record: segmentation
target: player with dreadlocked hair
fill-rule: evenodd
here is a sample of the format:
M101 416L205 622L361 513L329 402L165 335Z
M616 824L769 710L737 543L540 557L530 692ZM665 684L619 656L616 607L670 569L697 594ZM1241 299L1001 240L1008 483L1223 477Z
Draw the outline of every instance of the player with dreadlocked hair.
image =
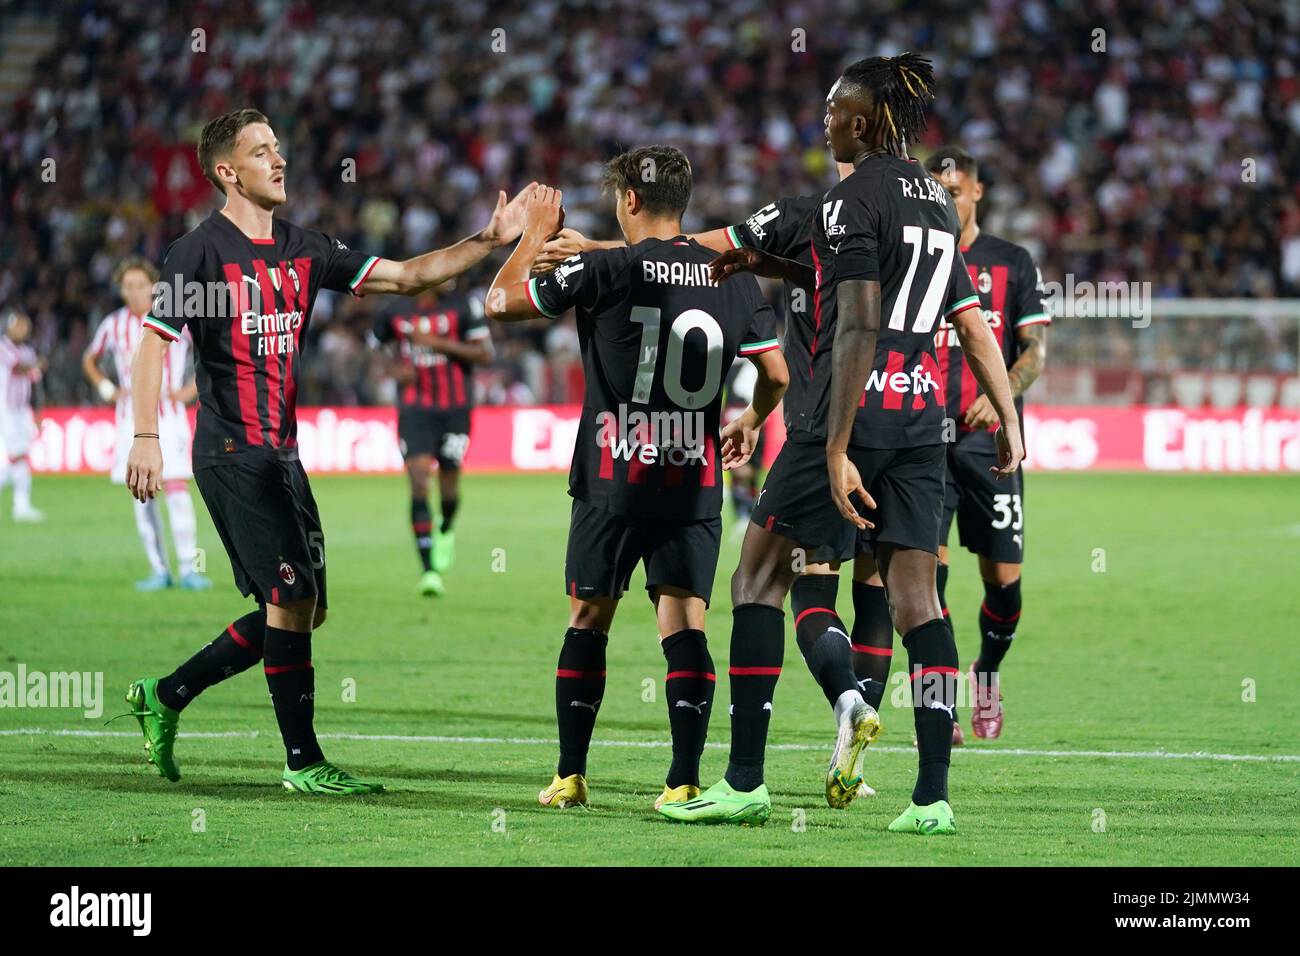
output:
M856 62L846 69L832 93L844 98L865 99L866 113L875 135L875 143L866 150L866 154L879 152L907 159L909 147L926 127L926 110L934 98L934 77L930 61L910 52L894 57L871 57Z
M771 799L761 781L768 720L782 661L784 599L794 579L794 553L814 554L829 546L844 554L847 537L863 531L886 590L894 628L904 637L918 750L918 774L910 804L888 830L930 836L957 832L947 788L959 668L954 634L941 612L936 583L946 465L944 389L935 353L934 330L942 315L955 329L970 368L998 415L996 477L1014 476L1024 453L1019 423L999 346L983 315L958 243L962 227L947 191L907 155L923 128L935 85L929 61L911 54L863 59L845 70L826 98L826 140L836 162L853 164L854 170L823 196L811 229L812 267L747 246L725 252L709 266L715 282L744 271L788 281L813 292L816 334L810 347L809 384L786 406L787 436L753 512L732 584L732 753L724 779L690 803L664 805L661 812L675 819L713 823L765 819ZM858 759L880 730L879 716L855 680L851 639L830 604L800 613L795 629L806 662L834 707L839 732L826 779L828 804L842 806L859 782Z

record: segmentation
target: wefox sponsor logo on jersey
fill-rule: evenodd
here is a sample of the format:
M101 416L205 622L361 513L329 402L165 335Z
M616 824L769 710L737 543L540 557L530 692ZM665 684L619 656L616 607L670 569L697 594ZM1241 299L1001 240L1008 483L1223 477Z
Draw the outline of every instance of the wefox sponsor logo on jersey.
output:
M50 926L74 928L83 927L129 927L135 937L149 936L151 932L152 894L147 892L119 893L82 893L78 885L73 885L68 893L57 893L51 896Z
M940 391L942 387L937 367L927 354L909 372L902 369L903 356L899 353L888 352L886 368L880 369L872 369L868 377L865 390L898 395L911 393L917 396L917 401L923 401L922 397L933 391Z
M646 465L666 464L677 466L693 463L705 464L707 451L704 413L678 410L642 411L638 409L629 412L627 405L620 403L617 412L601 411L596 416L598 446L609 449L612 458L625 461L636 460Z
M16 672L0 671L0 708L58 708L81 709L86 719L96 719L103 714L103 672L54 672L28 671L25 664L20 663Z

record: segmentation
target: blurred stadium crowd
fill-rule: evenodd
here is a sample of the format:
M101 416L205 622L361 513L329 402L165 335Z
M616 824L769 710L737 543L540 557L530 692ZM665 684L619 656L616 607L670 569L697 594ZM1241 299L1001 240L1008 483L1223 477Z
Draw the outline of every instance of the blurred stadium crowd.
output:
M166 4L99 1L0 5L0 15L44 22L53 34L26 87L0 116L0 309L21 305L36 319L38 349L49 361L44 400L54 404L92 402L78 364L97 320L118 303L109 279L114 263L132 252L160 261L167 245L213 207L218 198L190 159L203 120L246 104L266 111L287 151L289 204L282 214L372 253L399 258L443 244L482 226L495 191L539 178L564 187L570 226L606 238L618 231L596 187L600 161L621 147L658 139L689 153L697 180L687 230L725 226L777 197L825 189L831 176L822 131L824 95L841 68L859 56L915 50L932 56L941 84L922 152L955 141L978 156L988 188L980 216L985 229L1029 246L1049 280L1150 282L1155 297L1300 296L1300 5L1282 0L1090 0L976 0L864 5L853 0L668 0L415 2L368 7L325 0L242 0ZM1057 322L1048 362L1295 373L1296 325L1243 319L1190 323L1144 338L1122 323ZM363 335L385 302L324 296L317 311L301 398L304 403L384 402L392 389ZM577 338L570 319L555 325L493 331L499 359L478 378L479 399L494 403L574 399ZM483 287L496 258L466 284ZM51 158L54 182L40 175Z

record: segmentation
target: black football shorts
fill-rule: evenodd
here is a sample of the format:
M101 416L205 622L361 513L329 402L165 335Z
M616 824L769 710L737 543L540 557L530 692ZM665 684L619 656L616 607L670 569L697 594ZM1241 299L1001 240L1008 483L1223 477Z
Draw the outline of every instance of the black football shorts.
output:
M457 469L461 467L469 446L471 413L469 407L449 409L416 407L400 407L398 415L398 427L399 445L404 459L421 455L436 456L439 469Z
M999 462L996 446L992 432L966 433L956 442L949 445L947 455L947 478L941 534L943 542L947 543L954 514L956 518L960 544L972 552L997 562L1023 564L1024 546L1024 482L1022 470L1000 481L988 470Z
M318 609L327 607L324 536L316 503L300 461L282 461L270 455L247 453L232 461L195 469L195 481L229 557L238 589L246 596L252 595L260 604L283 604L315 597Z
M721 534L721 516L685 522L633 518L602 509L575 498L572 508L565 565L566 592L575 598L622 597L629 585L632 572L638 563L644 562L647 592L661 586L680 588L709 602L719 557Z
M795 541L806 550L808 563L850 559L858 554L871 553L882 543L937 553L944 494L945 468L945 445L938 444L896 449L849 448L849 455L878 508L870 513L855 501L862 514L877 526L862 534L840 515L831 498L824 442L786 441L773 464L751 517L752 523Z

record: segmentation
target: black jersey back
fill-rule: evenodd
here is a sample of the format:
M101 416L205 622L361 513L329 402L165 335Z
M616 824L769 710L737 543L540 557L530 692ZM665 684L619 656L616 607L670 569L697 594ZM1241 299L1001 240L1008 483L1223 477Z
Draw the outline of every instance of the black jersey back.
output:
M429 408L441 410L462 410L473 405L473 364L412 341L412 335L416 330L462 343L476 342L490 337L481 302L476 298L457 295L440 301L431 309L422 310L406 308L383 314L376 319L370 335L373 344L396 343L400 360L411 373L410 381L398 388L397 403L399 408Z
M935 358L934 333L941 316L946 318L979 304L958 245L961 227L946 190L915 162L883 155L863 159L854 172L826 193L813 226L812 249L817 282L813 308L817 342L812 359L813 374L804 405L795 412L814 435L825 436L832 349L835 333L838 286L850 280L880 281L881 313L873 366L855 419L851 443L864 448L900 448L941 443L945 408L944 383Z
M220 212L215 212L167 249L152 310L143 325L172 340L187 326L193 337L199 404L193 448L196 466L258 449L288 460L297 458L296 405L301 348L320 289L356 292L378 259L354 251L321 233L274 219L272 239L251 239Z
M537 310L553 318L575 306L586 380L584 402L570 474L570 494L611 512L637 517L687 521L718 516L722 502L722 477L718 435L723 379L736 354L750 356L778 348L774 316L751 275L717 285L710 282L707 265L715 253L681 236L670 240L648 239L630 247L584 253L565 261L555 271L529 281L528 292Z
M759 209L742 222L727 228L726 235L733 248L748 247L812 266L811 239L813 218L819 207L820 195L781 198ZM783 349L789 369L789 386L783 401L787 432L793 434L806 429L809 423L792 411L805 407L807 393L813 373L812 358L818 337L813 318L813 298L809 292L787 281L784 285L786 311Z

